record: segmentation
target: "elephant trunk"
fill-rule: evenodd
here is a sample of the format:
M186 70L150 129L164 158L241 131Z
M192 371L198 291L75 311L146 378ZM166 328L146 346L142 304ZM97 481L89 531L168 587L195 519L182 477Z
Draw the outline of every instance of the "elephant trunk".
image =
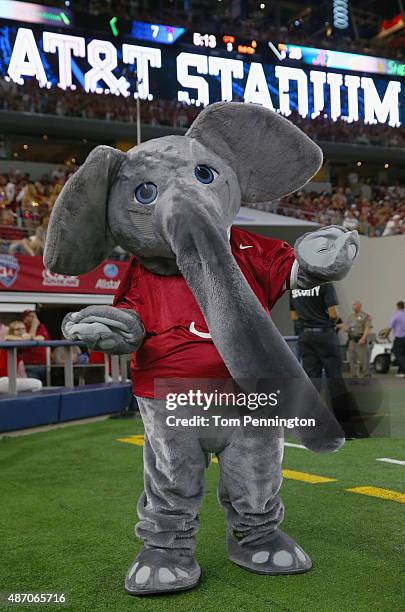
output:
M344 438L343 433L337 421L327 407L245 279L232 254L224 222L219 210L205 202L203 206L184 207L166 202L164 211L158 217L161 231L176 256L177 264L202 311L213 341L232 377L245 392L274 392L281 384L282 392L282 417L313 418L316 425L310 429L297 425L290 431L310 449L319 452L333 452L342 445Z

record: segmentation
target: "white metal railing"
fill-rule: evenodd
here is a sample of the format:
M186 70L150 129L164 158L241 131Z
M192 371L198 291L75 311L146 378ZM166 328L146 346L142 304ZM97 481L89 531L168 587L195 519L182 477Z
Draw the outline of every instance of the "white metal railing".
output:
M51 348L60 347L64 347L64 388L74 389L74 367L72 353L72 347L77 346L82 347L86 347L85 343L78 341L68 341L64 340L54 341L8 341L0 343L0 350L7 350L8 386L8 393L12 395L18 395L17 384L17 350L26 347L46 347L46 378L47 386L51 386ZM110 355L104 354L104 379L105 383L111 382L118 383L124 383L128 378L128 365L130 355ZM296 336L284 336L284 338L294 352L294 347L298 337ZM86 367L86 364L78 364L78 367ZM111 360L111 373L110 370L110 358Z
M74 368L72 352L72 347L77 346L82 347L86 347L85 343L77 341L48 341L8 341L0 343L0 350L7 350L8 394L17 395L17 350L26 347L46 347L46 378L47 386L51 386L51 348L60 347L64 347L64 386L71 389L74 388ZM105 354L104 367L104 379L106 383L111 382L125 382L128 377L128 355L113 355L109 356ZM86 364L77 364L77 367L86 367ZM110 356L111 358L111 373L110 370Z

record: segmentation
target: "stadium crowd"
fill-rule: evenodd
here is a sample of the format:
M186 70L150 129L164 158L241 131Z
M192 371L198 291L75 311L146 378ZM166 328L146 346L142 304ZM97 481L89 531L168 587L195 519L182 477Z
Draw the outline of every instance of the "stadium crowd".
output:
M36 81L31 80L20 86L10 81L0 80L0 110L47 114L63 117L75 117L132 123L136 123L136 105L134 99L131 103L128 99L111 95L102 95L80 91L64 91L56 87L49 90L39 88ZM405 148L405 126L394 128L386 124L371 125L359 122L354 126L341 119L334 122L322 114L314 119L301 117L297 112L291 114L290 119L311 137L319 141L350 142L354 143ZM143 124L188 128L202 109L195 106L168 100L157 99L151 101L141 100L141 120Z
M258 208L279 214L318 223L322 226L333 224L342 225L350 230L355 229L361 234L371 237L387 236L405 234L405 187L389 187L364 185L354 189L350 187L339 187L329 192L311 192L299 191L273 203L259 205Z
M94 93L87 93L78 90L74 91L69 90L65 91L55 87L50 90L39 88L37 82L31 80L20 86L10 81L0 80L0 110L56 115L60 117L77 117L85 119L94 119L132 123L136 123L136 107L135 100L111 95L101 95ZM141 113L142 123L150 125L164 125L174 127L188 127L193 121L201 109L178 102L173 102L160 99L149 101L141 100Z
M361 185L354 185L350 187L339 187L329 192L325 191L320 193L299 191L276 202L259 205L262 209L293 217L317 222L322 225L335 224L342 224L349 229L357 229L360 233L373 237L405 233L405 188ZM73 167L57 166L50 175L35 181L30 180L29 176L14 170L0 175L0 253L7 254L42 255L51 210L64 184L74 171ZM125 253L118 247L111 256L125 260Z

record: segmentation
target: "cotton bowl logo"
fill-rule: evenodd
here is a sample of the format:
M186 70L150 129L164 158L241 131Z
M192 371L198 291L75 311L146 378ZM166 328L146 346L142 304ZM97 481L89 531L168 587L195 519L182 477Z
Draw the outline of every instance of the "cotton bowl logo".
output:
M41 285L46 286L69 287L79 287L80 281L79 277L64 275L52 272L44 267L42 274L43 280Z
M115 264L109 263L105 265L104 264L103 271L104 275L108 278L112 279L117 277L119 273L119 269L118 268Z
M8 288L12 286L17 279L20 268L18 262L18 261L15 257L6 255L0 255L0 282L4 287Z

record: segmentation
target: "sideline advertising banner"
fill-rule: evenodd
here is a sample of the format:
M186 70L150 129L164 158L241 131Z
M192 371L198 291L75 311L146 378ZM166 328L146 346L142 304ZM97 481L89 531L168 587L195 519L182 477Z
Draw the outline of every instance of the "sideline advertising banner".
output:
M45 268L41 257L0 255L0 291L7 291L67 293L112 294L116 291L129 263L107 259L94 270L81 276L71 276L54 273Z

